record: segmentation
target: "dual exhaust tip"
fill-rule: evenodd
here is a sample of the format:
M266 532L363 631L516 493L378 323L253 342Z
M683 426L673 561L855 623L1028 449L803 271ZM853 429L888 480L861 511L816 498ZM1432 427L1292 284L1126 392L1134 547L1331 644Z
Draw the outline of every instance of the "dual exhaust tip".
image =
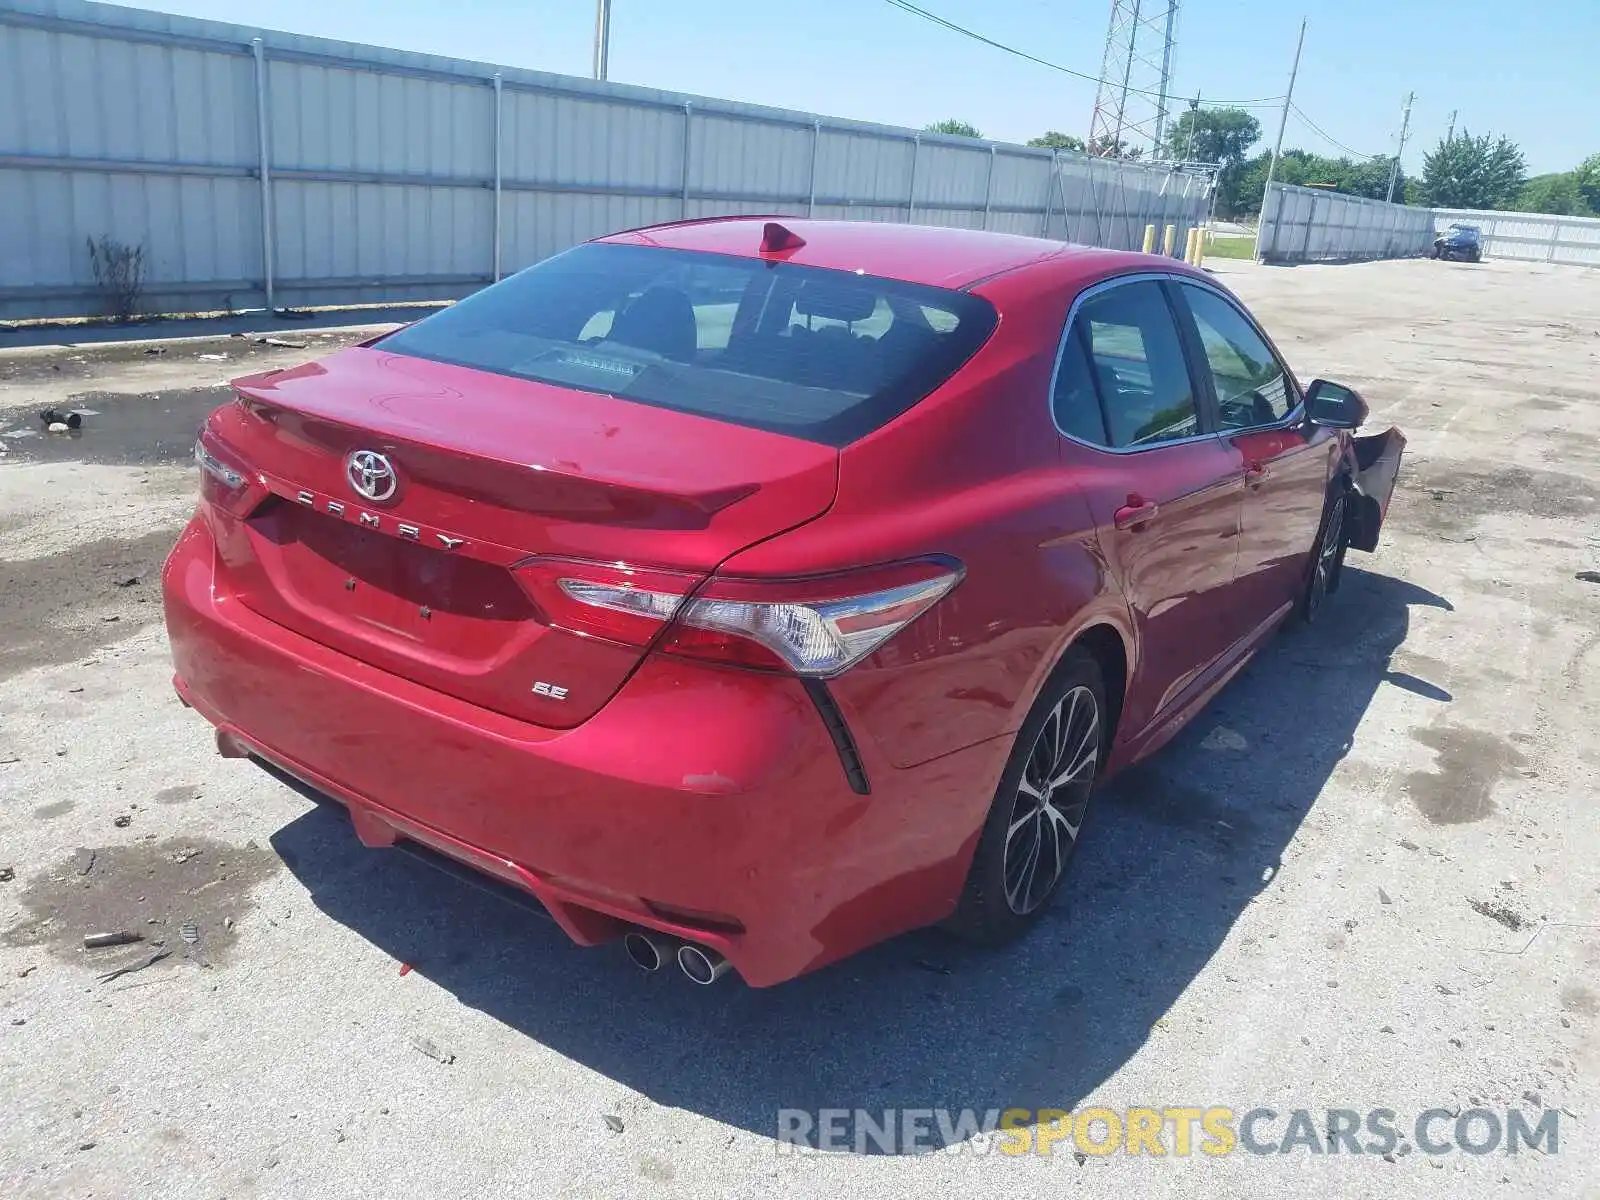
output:
M710 986L730 970L730 964L726 958L715 950L692 943L677 944L671 939L651 931L631 930L624 936L624 948L631 961L641 969L652 972L659 970L665 963L674 958L683 974L693 983L703 986Z

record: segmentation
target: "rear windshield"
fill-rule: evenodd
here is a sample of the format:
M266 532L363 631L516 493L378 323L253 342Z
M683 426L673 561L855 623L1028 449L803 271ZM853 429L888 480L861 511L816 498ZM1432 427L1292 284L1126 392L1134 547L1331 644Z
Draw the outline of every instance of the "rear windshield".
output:
M631 400L839 446L861 437L906 410L952 374L986 339L998 319L989 302L971 294L847 272L705 253L611 244L586 244L546 260L384 339L383 348L409 355Z

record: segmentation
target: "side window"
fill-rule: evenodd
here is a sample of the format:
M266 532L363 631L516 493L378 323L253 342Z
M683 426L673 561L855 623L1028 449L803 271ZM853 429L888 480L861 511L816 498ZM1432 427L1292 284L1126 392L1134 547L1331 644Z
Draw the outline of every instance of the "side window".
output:
M1075 320L1087 337L1090 360L1113 447L1136 447L1193 436L1201 431L1195 398L1177 328L1160 284L1149 280L1111 287L1083 303Z
M1290 379L1249 319L1226 299L1206 289L1184 283L1181 288L1197 326L1218 401L1221 426L1236 429L1272 424L1285 418L1298 402Z
M1074 437L1097 445L1108 445L1108 437L1088 358L1077 324L1066 337L1056 375L1052 399L1053 412L1058 429Z

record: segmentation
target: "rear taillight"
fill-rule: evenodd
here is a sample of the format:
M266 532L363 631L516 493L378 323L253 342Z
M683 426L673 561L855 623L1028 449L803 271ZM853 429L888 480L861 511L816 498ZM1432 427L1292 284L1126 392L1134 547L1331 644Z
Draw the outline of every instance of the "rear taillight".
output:
M243 471L228 460L225 453L214 447L203 433L195 442L194 457L200 469L200 492L203 500L234 513L246 511L254 501L249 480Z
M814 676L834 676L864 659L949 592L962 577L962 567L950 559L928 559L795 580L763 580L715 577L697 589L695 577L673 572L634 569L623 566L543 559L519 567L518 576L552 622L569 630L643 648L655 643L662 652L744 666Z

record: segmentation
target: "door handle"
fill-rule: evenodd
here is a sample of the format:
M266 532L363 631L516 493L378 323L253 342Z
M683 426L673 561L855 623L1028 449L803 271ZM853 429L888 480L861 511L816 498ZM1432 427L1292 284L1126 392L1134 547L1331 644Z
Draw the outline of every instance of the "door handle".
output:
M1119 530L1140 531L1144 525L1157 515L1160 506L1153 502L1141 502L1125 505L1117 509L1114 514L1114 525Z

